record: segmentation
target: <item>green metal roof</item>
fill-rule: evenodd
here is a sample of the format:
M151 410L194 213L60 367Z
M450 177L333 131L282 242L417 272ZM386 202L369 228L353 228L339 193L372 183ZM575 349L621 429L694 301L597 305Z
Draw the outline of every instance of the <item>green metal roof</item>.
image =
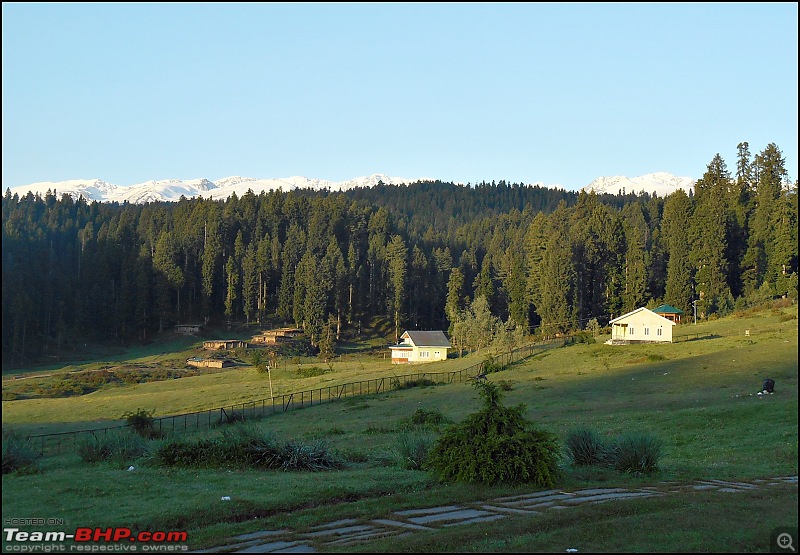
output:
M658 313L684 314L684 311L670 305L666 304L661 305L652 311Z

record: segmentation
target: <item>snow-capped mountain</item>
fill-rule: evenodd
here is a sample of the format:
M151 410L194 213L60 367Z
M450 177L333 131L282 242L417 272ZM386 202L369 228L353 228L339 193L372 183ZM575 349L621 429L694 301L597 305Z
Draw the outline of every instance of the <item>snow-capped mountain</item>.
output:
M26 196L29 191L35 195L45 196L48 191L55 193L59 199L65 193L76 199L82 197L88 201L141 203L171 201L177 201L182 196L189 198L200 197L225 200L234 193L240 197L250 190L257 194L263 191L304 189L341 191L359 187L372 187L381 182L388 185L398 185L428 180L428 178L411 179L392 177L382 174L374 174L339 182L308 178L299 176L284 178L269 178L265 179L236 176L227 177L213 182L207 179L183 180L179 179L153 180L129 186L119 186L98 179L80 180L71 180L56 182L40 182L29 185L10 188L12 195Z
M593 190L599 194L617 194L621 192L638 194L645 192L651 195L655 193L661 198L665 197L679 189L683 189L687 194L694 188L695 179L687 177L677 177L664 171L631 178L622 176L604 177L599 177L582 189L588 192Z
M389 185L399 185L433 180L429 178L408 179L378 174L337 182L296 176L284 178L260 178L233 176L213 181L206 179L183 180L179 179L153 180L129 186L119 186L98 179L35 183L30 185L11 188L11 194L23 197L30 192L44 197L49 190L60 198L62 194L68 194L75 199L82 197L88 201L128 203L167 202L178 201L182 196L186 198L202 197L223 201L235 193L239 198L251 190L256 194L281 189L285 191L300 189L343 191L358 187L374 187L380 182ZM598 193L616 194L620 192L640 194L642 191L664 197L681 188L688 193L696 181L688 177L676 177L668 173L660 172L632 178L622 176L599 177L581 190L593 190ZM544 186L543 182L534 185Z

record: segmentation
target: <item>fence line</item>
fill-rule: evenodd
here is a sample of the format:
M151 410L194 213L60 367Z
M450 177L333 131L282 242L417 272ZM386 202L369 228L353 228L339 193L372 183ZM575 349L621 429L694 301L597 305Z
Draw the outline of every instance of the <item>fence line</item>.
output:
M173 433L210 427L220 424L248 420L344 399L408 388L415 385L429 383L444 384L461 383L484 373L486 368L486 360L463 369L443 372L420 372L389 377L382 377L328 386L210 409L154 418L153 427L161 433ZM58 455L76 447L79 441L122 429L130 427L126 423L106 427L27 436L28 440L44 455ZM536 349L555 345L564 341L549 339L494 356L494 364L502 368L532 355Z

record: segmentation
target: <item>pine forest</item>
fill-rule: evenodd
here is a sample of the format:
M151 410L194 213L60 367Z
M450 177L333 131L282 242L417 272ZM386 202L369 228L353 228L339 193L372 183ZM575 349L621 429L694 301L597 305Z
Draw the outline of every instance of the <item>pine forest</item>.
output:
M176 203L113 204L75 200L68 195L14 196L7 190L2 202L3 363L19 365L67 350L86 340L124 344L146 341L180 323L240 323L301 326L315 347L326 334L340 337L379 317L392 324L394 339L406 329L443 329L464 347L480 347L481 335L468 333L468 322L483 321L485 329L554 335L585 328L592 319L601 324L636 308L667 303L701 319L776 297L797 298L798 244L797 183L789 184L782 153L774 143L755 155L741 142L733 169L717 153L690 193L679 190L664 198L646 193L595 194L501 182L466 186L443 182L421 182L405 186L382 185L341 192L295 190L233 196L224 201L183 198Z

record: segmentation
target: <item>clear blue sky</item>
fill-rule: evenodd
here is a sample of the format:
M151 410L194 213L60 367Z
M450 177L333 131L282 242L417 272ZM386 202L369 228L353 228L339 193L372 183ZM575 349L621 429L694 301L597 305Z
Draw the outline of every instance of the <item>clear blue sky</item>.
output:
M502 180L580 188L600 176L636 176L661 171L697 179L717 152L735 173L737 144L748 141L753 156L774 141L783 152L792 181L798 178L798 3L621 4L459 4L249 4L11 4L2 4L2 189L43 181L98 178L121 186L153 179L218 179L234 175L263 178L301 176L338 181L375 173L407 178L428 177L461 182Z

